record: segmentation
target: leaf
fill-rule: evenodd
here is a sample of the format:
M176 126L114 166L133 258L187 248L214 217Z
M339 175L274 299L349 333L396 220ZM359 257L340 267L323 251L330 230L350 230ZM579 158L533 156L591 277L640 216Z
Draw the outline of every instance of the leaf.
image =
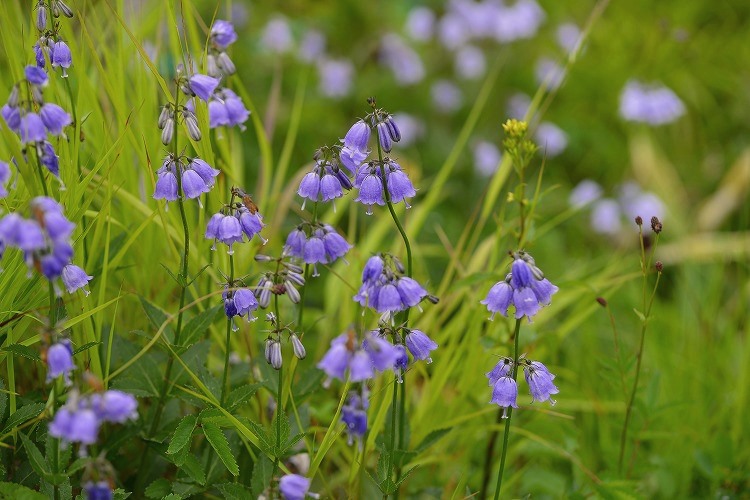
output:
M216 485L216 486L222 494L225 500L243 500L251 497L251 493L242 484L234 483L224 483Z
M72 477L75 473L84 468L87 464L91 462L90 458L86 457L77 459L72 463L71 463L66 472L66 476Z
M0 482L0 498L4 499L23 500L44 500L48 498L46 496L38 492L16 483Z
M443 428L430 432L420 443L414 450L417 454L420 454L435 443L452 430L452 428Z
M267 454L273 454L273 443L265 429L259 424L248 419L245 423L253 432L257 436L259 440L259 444L263 452Z
M52 474L48 464L35 444L23 433L19 433L20 437L28 456L30 464L34 470L41 478L46 479Z
M395 488L398 488L408 477L413 471L417 469L417 465L413 467L404 472L402 472L402 474L400 478L395 484Z
M119 488L113 491L113 500L124 500L131 496L132 492L127 492L121 488Z
M273 464L269 458L265 455L260 455L254 464L251 482L251 486L253 497L256 498L262 494L270 484L273 472Z
M163 497L170 494L171 490L171 483L165 479L161 478L154 481L146 488L145 493L146 497L149 498L161 499Z
M294 436L291 437L282 447L281 454L285 454L286 452L292 448L304 437L305 433L299 433Z
M173 435L166 453L172 455L177 453L190 443L191 437L197 421L196 417L193 415L187 415L178 424Z
M218 456L232 475L237 476L239 473L239 469L236 460L231 451L226 437L219 427L214 424L208 423L202 423L203 432L211 446L216 452Z
M167 314L161 309L156 306L140 295L139 297L142 306L147 316L152 324L157 330L162 327L163 324L167 322L168 318ZM174 333L171 325L167 324L164 331L165 336L171 343L174 337Z
M222 423L226 423L227 419L225 415L217 408L207 408L200 412L199 417L200 421L214 424L220 427Z
M185 326L181 335L181 345L191 345L202 338L205 332L215 320L220 310L223 310L223 305L217 305L198 314L189 321Z
M102 344L102 342L98 341L94 341L85 344L74 350L73 353L74 355L85 351L97 345Z
M41 359L37 350L25 345L21 344L11 344L0 349L1 351L8 352L25 357L32 360L41 362Z
M187 475L200 485L206 485L206 474L203 466L194 454L187 453L180 467Z
M33 404L26 405L20 408L15 412L9 416L3 429L0 434L4 434L6 433L18 425L38 416L45 408L45 403L31 403Z
M244 403L254 395L261 386L261 384L248 384L239 387L230 392L227 398L226 408L231 411L235 409L240 405Z
M271 436L271 442L273 443L274 455L280 458L283 448L289 437L290 431L290 424L287 415L283 412L278 412L272 423ZM280 443L279 449L276 447L276 443Z

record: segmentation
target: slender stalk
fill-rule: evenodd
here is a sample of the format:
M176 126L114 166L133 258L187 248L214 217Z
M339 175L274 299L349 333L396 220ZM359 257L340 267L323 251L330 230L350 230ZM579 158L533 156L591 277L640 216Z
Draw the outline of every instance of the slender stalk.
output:
M224 366L222 389L220 403L223 407L226 401L226 397L229 392L229 378L230 366L229 361L230 355L231 335L233 318L227 318L226 331ZM234 280L234 268L233 255L229 254L229 261L230 265L229 284L230 288L234 286L233 282Z
M49 196L49 194L44 175L43 167L41 163L39 156L35 150L35 154L37 166L37 169L39 176L43 192L45 196Z
M498 472L496 487L494 496L494 500L498 500L500 493L506 460L509 438L511 420L513 411L513 407L508 407L507 410L503 439L503 443L500 466ZM519 343L521 319L516 319L514 334L514 353L513 357L514 361L512 372L513 381L516 381L518 369L519 351Z
M280 461L281 439L281 412L283 411L282 402L283 374L283 362L278 371L278 375L276 401L276 447L274 455L274 461L272 473L272 477L275 477ZM279 314L279 310L278 295L274 295L274 307L276 318L276 326L277 340L280 341L279 325L281 324ZM274 493L274 482L272 482L271 487L270 498L275 498ZM280 260L277 264L277 275L279 270Z

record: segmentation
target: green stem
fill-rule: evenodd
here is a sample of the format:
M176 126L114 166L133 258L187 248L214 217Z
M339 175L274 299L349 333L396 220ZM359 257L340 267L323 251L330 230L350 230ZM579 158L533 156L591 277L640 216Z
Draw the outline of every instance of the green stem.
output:
M225 404L227 396L229 392L229 378L230 366L229 362L230 354L231 338L232 324L233 318L227 318L226 331L224 366L222 389L220 402L222 407ZM229 284L230 288L234 286L234 269L233 256L231 253L229 256L230 267Z
M283 362L282 365L278 370L278 378L276 399L276 446L274 456L274 461L272 473L272 477L275 477L280 461L281 439L281 416L283 409L282 405L283 369ZM280 341L280 334L278 330L280 324L278 295L274 295L274 307L276 318L276 323L275 327L277 335L277 341ZM272 482L271 487L270 498L276 498L274 495L274 483ZM277 264L277 270L276 274L278 275L280 260Z
M496 487L494 497L495 500L499 499L507 453L511 420L513 411L513 407L507 407L507 416L505 424L503 439L503 443L500 466L498 472ZM519 343L521 319L516 319L516 322L514 332L514 362L512 370L512 377L515 382L517 378L519 354Z
M383 160L382 149L378 140L378 154L385 201L391 215L404 242L407 255L407 276L412 278L412 252L410 242L393 206L387 186L387 177ZM407 311L407 319L408 317L408 309Z
M40 158L35 149L34 153L36 158L37 169L42 187L43 192L45 196L49 196L48 190L45 179L44 174L43 167Z

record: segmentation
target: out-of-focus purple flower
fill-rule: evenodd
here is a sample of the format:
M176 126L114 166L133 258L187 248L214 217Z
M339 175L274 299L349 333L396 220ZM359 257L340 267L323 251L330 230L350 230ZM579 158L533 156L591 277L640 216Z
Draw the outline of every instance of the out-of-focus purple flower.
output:
M4 198L9 194L5 186L10 178L11 174L9 164L0 160L0 198ZM2 254L0 251L0 257Z
M72 293L79 289L83 288L85 295L88 296L91 292L86 288L89 281L94 277L89 275L80 267L72 264L69 264L62 268L61 279L68 293Z
M436 19L436 15L430 8L423 6L419 6L411 9L407 16L405 29L407 33L412 39L423 42L429 41L432 37L435 29Z
M644 84L635 80L631 80L625 86L620 96L620 116L627 121L639 122L657 126L673 122L685 113L685 106L679 98L671 89L659 84Z
M290 27L286 19L279 16L270 20L265 27L261 36L261 44L270 52L280 54L287 53L292 49L293 43L293 39Z
M296 474L285 474L279 481L279 490L285 500L303 500L307 496L311 481L306 477Z
M426 360L428 364L432 362L431 353L434 350L438 348L438 344L427 336L425 333L420 330L413 329L408 331L405 337L405 344L409 351L416 360Z
M502 160L502 155L498 147L494 144L488 141L479 141L473 145L473 157L475 170L481 177L490 177L496 172Z
M88 408L82 408L72 409L64 406L56 412L52 421L49 425L49 434L66 442L78 442L84 445L90 445L96 443L100 422L94 411Z
M343 381L348 368L350 382L357 382L373 378L376 370L381 371L393 368L399 355L398 350L389 342L375 335L368 334L360 345L356 344L355 336L351 333L340 335L331 341L331 347L318 364L317 367L324 371L329 378L337 378Z
M101 394L93 394L90 398L90 404L98 418L102 421L117 423L124 423L130 420L136 420L138 416L137 408L138 404L134 396L128 393L117 390L109 390Z
M523 120L531 104L531 99L528 95L519 92L510 97L508 104L508 113L509 117L518 119L519 120Z
M42 87L46 86L48 83L48 77L47 73L43 69L33 65L27 65L24 70L25 78L30 84L35 85Z
M649 220L654 216L662 219L666 216L664 204L660 198L653 193L644 191L634 182L627 182L619 188L619 195L618 199L622 213L631 221L637 216L641 216L645 220ZM647 224L643 228L649 229Z
M564 131L554 124L549 122L543 122L538 125L535 133L535 137L537 142L541 148L548 157L555 157L564 151L568 143L568 136Z
M46 140L37 144L37 150L40 161L54 176L59 177L59 158L50 142Z
M573 23L563 23L558 26L556 30L556 40L559 46L567 53L572 52L576 47L581 37L581 32L579 27Z
M345 59L335 59L325 58L318 62L319 89L322 95L329 98L338 99L346 96L350 94L353 82L354 72L354 67L351 62Z
M29 112L22 116L20 122L20 133L21 143L25 144L44 141L46 139L47 133L44 123L39 115L33 112Z
M236 41L238 37L234 27L231 22L223 20L216 20L211 27L210 36L211 42L216 49L223 51L230 45Z
M563 82L566 75L565 72L565 68L556 61L546 57L541 59L537 62L535 70L536 80L539 85L546 84L548 89L558 89Z
M450 50L454 50L463 45L468 41L471 35L469 28L461 17L453 13L449 12L442 17L438 23L437 30L439 40L444 47Z
M16 133L20 133L21 121L21 117L19 108L10 106L7 104L5 104L0 111L9 129L10 129Z
M207 75L198 74L194 74L188 81L189 88L192 94L207 102L218 86L220 82L220 80Z
M453 83L447 80L437 80L431 87L430 92L433 103L440 112L447 113L451 113L460 109L463 101L463 97L460 89Z
M45 244L45 239L43 231L37 221L31 220L27 220L15 213L9 213L0 220L0 238L6 246L14 246L25 252L32 252L44 248Z
M602 234L617 234L623 225L621 221L622 215L619 204L614 200L609 198L605 198L593 203L590 219L590 226L596 232Z
M472 80L476 79L484 75L486 68L486 59L481 49L471 45L466 45L458 50L455 55L454 64L455 70L458 76L463 79Z
M500 376L494 384L493 387L492 397L490 402L498 405L503 408L503 413L502 418L507 418L507 410L509 407L514 408L518 408L517 403L518 388L515 380L510 376Z
M308 29L305 33L300 42L298 55L301 60L308 63L311 63L320 59L325 54L326 44L326 36L321 32L314 29Z
M580 182L571 192L568 199L568 202L571 207L580 208L597 200L601 197L603 191L600 185L594 181L589 179L587 179Z
M245 130L244 122L249 118L250 113L245 106L241 98L231 90L226 88L222 88L213 95L209 101L208 105L209 113L209 124L210 128L215 128L219 126L233 126L237 125L241 130Z
M410 47L396 34L390 33L383 36L381 43L380 59L382 64L389 68L392 72L397 83L401 85L412 85L418 83L424 78L425 74L424 66L421 59L417 53Z
M71 124L72 122L72 118L64 109L57 105L52 103L45 103L40 110L40 118L50 134L55 135L61 135L63 132L63 128Z
M87 500L113 500L113 493L109 483L106 481L100 481L96 483L89 481L83 485L83 489L86 494Z
M556 402L551 399L551 395L559 393L559 390L553 382L554 377L542 363L536 362L528 362L524 366L524 373L526 381L530 388L530 392L534 401L543 402L549 400L553 406Z
M73 354L71 345L69 340L65 339L54 344L48 348L46 356L48 369L47 378L47 383L51 382L58 377L62 375L66 386L71 386L70 374L76 367L73 361Z
M350 392L347 402L342 408L342 413L341 420L347 426L348 444L351 445L356 440L361 447L361 441L367 430L367 410L368 404L366 392L361 396L354 392Z
M510 6L504 6L496 11L496 15L493 24L493 35L496 40L500 42L509 42L520 39L532 38L537 32L545 17L545 13L535 0L520 0Z

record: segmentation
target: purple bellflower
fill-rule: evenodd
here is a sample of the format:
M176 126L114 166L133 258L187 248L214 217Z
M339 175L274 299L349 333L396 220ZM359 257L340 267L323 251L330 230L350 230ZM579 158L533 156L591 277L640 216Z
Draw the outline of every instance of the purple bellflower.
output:
M409 351L416 360L425 360L429 363L431 363L432 359L430 355L432 351L438 348L438 344L428 337L422 330L412 329L405 334L405 344Z
M52 45L50 54L51 64L54 67L60 66L62 69L62 76L67 77L66 69L72 65L72 57L70 49L64 41L57 41Z
M385 260L380 254L370 258L364 268L362 278L363 282L354 300L364 306L368 306L380 313L388 313L392 314L418 305L424 298L428 297L428 293L416 280L402 275L403 271L401 264L392 256Z
M559 390L552 381L555 377L541 362L525 360L524 369L524 374L532 396L534 401L543 402L549 400L553 406L556 402L551 397L551 395L559 393Z
M82 288L87 297L91 292L87 289L88 283L94 277L89 275L80 267L69 263L68 265L64 266L61 273L61 279L68 293L72 293Z
M363 393L361 396L355 392L351 392L348 397L347 402L342 408L341 417L342 422L346 425L348 438L348 444L351 445L356 440L360 447L362 446L362 440L367 430L368 421L367 418L367 409L369 405L366 387L363 386Z
M0 198L5 198L8 194L5 184L9 181L11 174L9 164L0 160ZM1 257L1 251L0 254Z
M78 442L84 445L90 445L96 443L99 428L101 422L93 410L85 407L81 408L72 408L64 406L56 412L52 421L49 425L49 434L66 442Z
M503 408L503 413L502 418L507 418L507 410L509 407L518 408L516 400L517 400L518 389L516 381L509 375L505 375L498 378L493 387L492 398L490 402L498 405Z
M48 365L47 384L62 375L66 386L71 386L70 374L76 367L73 362L73 354L71 345L69 340L65 339L54 344L48 348L46 355L47 365Z
M40 110L40 116L43 123L49 133L56 136L63 134L63 128L73 123L70 115L58 105L50 103L45 103Z
M107 481L100 481L96 483L89 481L83 485L83 489L86 494L86 498L89 500L113 500L113 492L110 485Z
M24 74L26 79L30 84L42 87L46 86L48 83L48 77L47 73L43 69L33 65L27 65L24 70Z
M385 340L376 336L369 335L361 344L356 343L353 333L339 335L331 341L331 347L318 364L318 368L324 371L328 377L326 385L330 383L330 379L335 378L343 380L348 369L350 382L357 382L373 378L376 370L382 371L388 369L392 369L399 356L398 350L391 344Z
M211 44L217 49L221 51L226 50L228 46L234 43L238 38L237 34L231 22L223 20L216 20L211 27L210 36Z
M191 93L206 102L208 102L210 98L218 86L220 81L219 79L200 74L196 74L189 78L188 87Z
M301 475L295 474L285 474L279 481L279 490L284 500L303 500L307 496L314 498L319 498L319 494L311 493L309 491L311 480Z
M117 390L109 390L101 394L93 394L90 398L90 404L98 418L102 421L117 423L124 423L130 420L135 420L138 418L137 405L137 401L133 395Z

